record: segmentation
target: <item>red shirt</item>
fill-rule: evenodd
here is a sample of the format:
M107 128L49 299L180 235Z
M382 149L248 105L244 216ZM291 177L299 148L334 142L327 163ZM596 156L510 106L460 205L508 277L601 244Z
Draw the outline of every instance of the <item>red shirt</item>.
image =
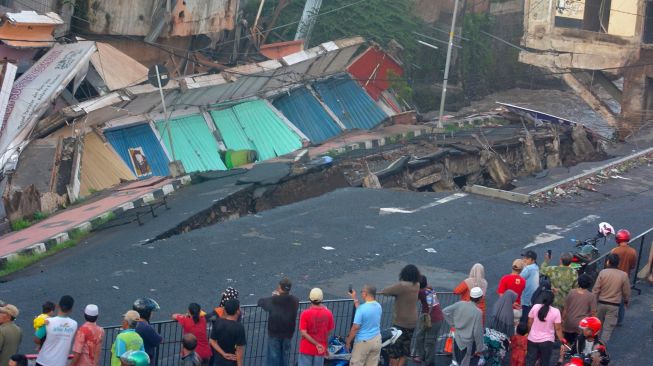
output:
M328 335L334 328L334 321L333 316L330 310L323 306L318 307L312 306L301 313L299 327L300 331L304 330L315 340L323 346L326 351L327 348L327 341ZM319 354L316 347L302 336L299 347L299 352L303 354L315 356L324 356L325 354Z
M517 298L516 303L520 304L521 295L525 288L526 284L526 280L518 274L510 274L502 277L499 283L497 292L501 295L508 290L512 290L517 294Z
M79 365L90 366L99 365L97 357L103 340L104 332L103 328L100 327L94 323L87 322L78 329L74 339L72 350L75 353L79 353L80 357L78 363Z
M194 350L201 359L211 359L211 350L209 344L207 333L207 325L205 316L200 316L199 322L195 323L191 317L185 316L177 316L176 319L183 329L183 334L191 333L197 338L197 348Z

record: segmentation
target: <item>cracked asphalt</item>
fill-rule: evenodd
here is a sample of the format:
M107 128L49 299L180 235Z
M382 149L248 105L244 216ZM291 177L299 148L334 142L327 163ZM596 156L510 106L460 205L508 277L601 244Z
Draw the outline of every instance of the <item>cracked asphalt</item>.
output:
M4 279L0 287L0 299L17 305L22 312L17 324L31 332L31 319L40 312L40 304L47 300L56 301L62 294L71 294L76 300L75 319L81 319L83 304L94 303L100 306L100 325L119 324L120 316L138 296L154 297L162 307L154 320L168 319L171 313L184 311L189 302L197 302L209 309L216 305L218 292L227 286L239 288L243 304L250 304L273 290L279 278L287 276L294 280L294 293L304 299L312 286L324 287L327 298L343 298L349 283L359 286L370 282L382 287L395 281L399 270L405 263L414 263L424 271L435 286L451 290L477 261L484 264L491 290L488 301L492 303L499 278L509 271L511 263L529 243L541 256L548 248L556 255L572 249L572 240L593 236L599 221L608 221L617 228L628 228L634 233L640 233L653 226L653 167L642 166L622 175L625 179L614 179L599 187L596 193L587 193L538 208L469 195L346 188L318 197L143 245L146 240L174 226L194 212L205 208L212 200L234 190L229 182L207 182L176 192L170 200L171 209L150 220L143 226L131 225L108 229L94 234L75 247ZM638 351L653 346L653 334L650 307L653 302L653 291L647 284L639 284L643 295L635 296L623 326L616 330L610 348L615 365L640 364L650 357Z

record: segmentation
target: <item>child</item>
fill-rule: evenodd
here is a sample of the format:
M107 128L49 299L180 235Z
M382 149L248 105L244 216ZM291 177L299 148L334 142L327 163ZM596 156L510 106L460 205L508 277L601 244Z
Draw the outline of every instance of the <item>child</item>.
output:
M47 300L42 306L42 313L33 319L33 326L36 331L47 324L47 319L54 315L55 308L55 304ZM37 338L38 344L43 344L45 338Z
M516 329L516 334L510 338L511 354L510 366L525 366L525 361L526 357L528 340L527 341L528 326L524 323L520 323Z

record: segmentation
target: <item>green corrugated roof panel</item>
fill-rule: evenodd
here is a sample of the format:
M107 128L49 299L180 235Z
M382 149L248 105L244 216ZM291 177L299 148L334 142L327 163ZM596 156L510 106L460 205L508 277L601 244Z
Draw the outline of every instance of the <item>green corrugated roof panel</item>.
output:
M237 150L256 150L256 147L245 133L241 124L232 107L227 109L210 112L212 118L223 139L224 143L228 149Z
M201 115L193 115L169 120L176 158L182 162L186 171L191 172L217 170L228 170L221 159L219 153L218 144L212 133L209 129L204 119ZM169 153L172 154L165 121L156 121L156 127Z
M301 139L264 100L256 100L239 104L227 109L210 112L223 138L227 148L236 150L245 149L253 149L257 151L259 160L265 160L289 153L302 147Z

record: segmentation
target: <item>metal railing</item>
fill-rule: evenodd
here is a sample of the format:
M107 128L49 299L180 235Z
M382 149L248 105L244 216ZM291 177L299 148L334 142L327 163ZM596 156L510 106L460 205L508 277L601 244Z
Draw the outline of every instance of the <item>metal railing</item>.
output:
M255 305L241 305L242 319L247 339L247 345L245 349L245 364L249 366L256 366L263 365L265 357L265 340L267 336L267 313L261 308ZM182 328L175 320L150 323L163 338L163 342L157 348L153 365L164 366L174 366L179 364L181 348ZM352 299L340 299L338 300L325 300L323 304L330 309L334 316L335 328L332 334L346 338L354 317L354 308ZM117 335L121 330L120 326L105 327L105 335L101 360L102 365L110 365L112 345ZM379 295L376 300L381 304L383 311L381 323L382 329L392 326L392 308L394 301L394 297ZM438 297L443 308L458 301L459 297L451 292L438 292ZM443 353L444 343L449 331L449 326L443 325L436 341L436 352ZM297 329L291 342L290 359L290 364L295 365L297 357L299 341ZM310 302L300 302L297 322L299 326L299 314L310 306ZM212 323L208 321L206 334L210 335Z
M642 256L649 254L645 250L645 244L648 238L653 237L653 228L650 228L630 240L629 245L637 250L637 259L636 266L632 274L631 283L631 288L641 294L641 289L637 288L638 274L641 269ZM594 260L587 264L589 266L595 266L596 273L605 268L605 262L606 258L611 252L611 250L604 253Z

